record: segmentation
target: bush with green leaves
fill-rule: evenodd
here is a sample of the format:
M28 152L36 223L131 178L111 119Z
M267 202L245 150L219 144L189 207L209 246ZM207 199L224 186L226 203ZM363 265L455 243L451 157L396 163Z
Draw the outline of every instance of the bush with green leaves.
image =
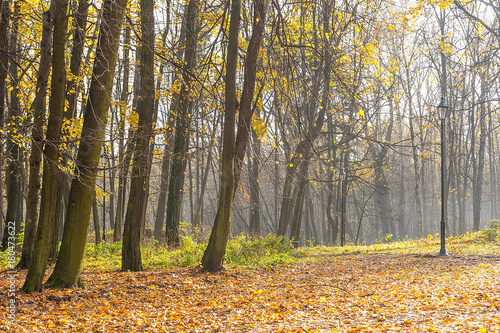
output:
M492 242L499 242L500 240L500 220L491 220L490 224L486 230L484 232L487 241Z
M273 265L286 264L291 262L303 255L294 249L292 242L280 236L269 234L264 237L251 237L243 235L238 236L230 240L227 247L226 258L225 263L247 266L253 266L268 267Z

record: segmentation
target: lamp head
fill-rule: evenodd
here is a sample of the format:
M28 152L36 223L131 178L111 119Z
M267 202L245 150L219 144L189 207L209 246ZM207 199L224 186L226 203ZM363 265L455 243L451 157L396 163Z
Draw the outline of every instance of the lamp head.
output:
M439 115L440 120L445 120L447 116L448 106L445 101L445 97L441 97L441 101L439 105L437 107Z
M107 161L109 157L106 151L104 150L100 156L100 158L102 162L103 165L106 165L107 163Z

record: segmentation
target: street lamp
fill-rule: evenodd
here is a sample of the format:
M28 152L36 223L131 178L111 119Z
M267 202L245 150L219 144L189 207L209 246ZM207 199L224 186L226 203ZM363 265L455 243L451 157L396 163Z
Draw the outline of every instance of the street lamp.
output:
M441 102L437 107L441 124L441 215L440 232L441 248L438 256L446 256L448 255L445 248L445 237L446 239L445 230L446 223L445 220L446 211L445 194L445 136L445 122L447 115L448 110L448 106L445 101L445 97L441 97Z
M106 147L104 147L104 150L100 157L102 162L103 168L103 204L102 208L103 220L103 240L105 243L106 239L106 230L105 223L106 219L105 215L106 209L105 204L106 184L106 167L108 156L107 152L106 151Z

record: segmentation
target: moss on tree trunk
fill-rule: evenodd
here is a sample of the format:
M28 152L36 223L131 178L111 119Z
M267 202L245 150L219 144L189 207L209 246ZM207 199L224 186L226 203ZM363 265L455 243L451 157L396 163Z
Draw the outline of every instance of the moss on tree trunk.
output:
M39 218L36 239L32 258L28 273L22 290L28 293L41 290L44 276L51 250L51 245L53 241L56 217L58 205L56 205L59 187L58 167L57 163L59 155L57 143L60 139L65 100L66 71L65 62L69 4L69 0L55 0L55 13L53 43L53 64L51 88L52 93L49 103L50 114L46 134L46 144L44 150L44 163Z
M83 258L90 219L90 215L97 171L107 119L107 114L110 104L111 93L117 58L120 36L127 0L105 0L103 4L102 20L97 47L88 99L85 111L80 144L76 160L78 167L75 171L75 177L72 182L68 201L68 205L62 242L58 258L50 279L50 288L68 287L77 284Z

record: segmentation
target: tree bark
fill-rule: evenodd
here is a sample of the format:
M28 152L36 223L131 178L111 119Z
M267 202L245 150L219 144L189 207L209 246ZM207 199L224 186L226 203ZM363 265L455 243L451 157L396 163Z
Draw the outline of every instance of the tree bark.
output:
M417 213L417 237L420 238L423 236L423 222L421 202L420 185L420 179L419 162L418 164L419 156L418 149L416 145L415 136L413 114L412 103L410 98L409 105L409 118L411 142L413 157L414 172L415 180L415 201ZM409 92L407 97L411 96Z
M374 164L374 184L376 193L375 200L378 212L377 216L382 230L382 238L394 232L394 226L391 212L392 208L390 202L390 186L387 180L385 169L386 169L386 159L389 148L389 145L391 141L394 121L393 120L393 111L392 102L389 100L389 110L390 108L389 122L383 144L378 150L375 142L370 143L370 149ZM379 123L375 130L376 131L381 128L381 124ZM377 132L375 132L375 137L377 140Z
M180 243L179 232L179 226L181 218L182 202L184 194L183 190L188 156L187 158L192 115L190 109L190 101L194 96L192 90L193 77L196 64L196 51L198 40L198 22L199 0L190 0L186 12L186 45L184 55L184 67L182 73L182 83L177 111L176 127L173 151L172 155L173 159L171 169L166 210L166 241L169 246L177 247Z
M479 120L480 126L479 149L477 160L477 165L476 172L474 176L473 195L473 231L479 231L481 226L481 209L483 185L486 143L487 133L485 104L485 86L486 82L483 81L481 87L482 91L480 103L480 111Z
M0 52L0 130L4 131L5 113L6 87L6 81L8 69L8 44L7 39L10 14L10 8L8 2L4 4L2 0L2 6L0 14L1 21L0 24L0 49L5 50L5 52ZM6 246L7 242L3 240L8 234L8 220L3 221L4 215L3 200L0 200L0 219L2 223L0 226L4 226L2 237L2 243L0 247L1 250L6 250ZM0 147L0 198L4 198L3 193L4 184L3 171L4 157L3 147Z
M7 129L6 152L7 158L6 177L6 195L7 201L6 222L14 222L15 226L16 240L18 241L21 223L20 218L18 215L20 202L22 198L20 191L21 172L21 158L20 141L22 137L20 110L20 103L18 97L19 89L18 58L17 54L18 48L17 42L20 6L18 1L14 1L14 9L11 16L11 29L9 41L10 58L12 59L8 67L11 85L10 90L10 104L8 109L7 124ZM2 249L7 249L7 234L5 231L2 241Z
M194 218L193 224L197 229L197 237L202 235L202 220L203 200L205 193L207 185L208 176L212 162L213 150L213 146L216 141L215 139L217 131L218 124L220 123L220 119L221 115L217 115L219 116L213 118L213 123L212 134L209 141L208 152L207 156L200 186L200 192L198 198L197 197L196 212Z
M251 167L249 176L250 190L250 215L249 219L250 223L250 227L249 231L251 235L259 236L261 232L260 205L259 177L260 151L260 142L257 133L252 128L252 137L253 151L251 159Z
M44 150L44 156L42 185L40 209L36 239L32 259L26 279L22 288L27 294L36 291L40 291L51 249L51 242L53 241L56 217L59 212L56 204L60 187L58 172L58 164L59 152L58 141L60 141L62 122L65 104L66 70L65 65L69 2L68 0L55 0L55 17L54 21L52 70L51 95L49 105L50 111L46 134L46 142Z
M122 270L138 271L142 269L142 264L140 247L141 227L144 212L143 208L145 203L146 195L146 183L148 179L148 172L149 154L151 147L150 141L152 130L155 91L154 84L154 5L153 0L141 0L141 28L142 36L141 59L141 65L140 69L141 81L140 92L137 111L139 115L138 127L136 131L136 137L128 205L125 219L122 252Z
M81 71L85 41L88 11L89 5L88 0L80 0L78 8L74 15L74 19L73 23L74 27L73 34L73 43L70 64L70 71L72 75L70 79L68 80L66 89L68 105L64 115L65 119L71 119L75 116L75 112L77 103L77 99L79 92L81 79L79 78Z
M236 192L241 175L242 167L249 139L251 127L251 121L254 111L253 105L257 70L258 57L262 42L266 19L265 0L257 0L253 2L254 4L254 13L252 33L246 55L243 87L239 110L235 154L234 187L235 185L234 194Z
M76 160L77 169L71 186L61 248L54 270L49 280L51 288L58 288L76 285L82 264L90 218L90 214L98 164L104 138L104 133L107 120L107 114L110 104L120 36L127 0L105 0L103 4L102 19L88 99L84 117L81 140Z
M491 220L497 220L497 214L498 210L497 201L498 196L497 193L497 182L496 169L497 167L495 163L496 157L495 147L493 139L494 134L493 129L493 117L490 109L488 115L488 153L489 159L490 181L490 201L491 199L490 216Z
M235 179L234 175L235 143L236 107L237 103L236 82L238 55L238 45L241 5L241 0L233 0L231 3L231 12L229 32L229 37L227 50L225 95L225 107L223 135L222 157L221 161L222 167L220 181L220 188L219 203L217 213L207 247L202 258L202 266L204 270L214 272L222 269L227 243L229 237L231 221L231 209L234 198Z
M43 14L43 27L41 39L40 56L40 61L37 79L36 95L31 107L33 114L32 142L31 147L28 194L27 196L26 219L24 233L24 238L21 258L17 266L20 268L28 268L30 263L35 241L39 204L39 193L41 185L41 181L40 176L42 163L43 141L44 137L43 130L46 114L46 100L49 74L51 65L52 33L54 15L53 8L54 2L51 2L50 9Z
M120 99L120 119L118 131L119 135L119 166L118 186L117 205L115 219L115 225L113 238L113 242L117 242L122 239L123 219L124 213L128 166L131 160L125 156L125 142L124 144L125 131L126 105L128 101L129 89L129 66L130 62L129 55L130 50L131 28L128 23L125 28L124 46L123 51L123 81Z
M309 163L308 158L310 158L314 143L318 137L325 121L326 111L329 107L330 93L331 89L330 85L331 73L331 51L329 50L330 40L329 34L331 13L331 6L327 1L323 13L323 38L322 43L325 45L322 64L315 64L316 67L323 69L314 71L313 87L311 93L312 99L305 95L304 106L306 114L304 119L307 124L306 131L303 138L297 146L292 158L287 163L286 170L285 183L283 189L281 211L279 222L278 235L283 237L286 233L290 222L295 211L302 214L302 210L294 207L296 203L303 205L304 200L301 198L297 201L293 193L297 193L302 196L303 189L300 188L305 185L300 185L300 180L297 181L296 173L298 165L302 163L309 168ZM321 96L321 101L319 103L319 112L315 114L317 100L316 96ZM324 88L321 95L319 93L319 81L323 80ZM307 174L307 169L301 169L302 175ZM318 44L317 36L314 43ZM297 243L300 239L294 239ZM293 218L297 219L299 217L295 216Z
M95 192L94 193L94 194L92 202L92 214L94 226L95 241L95 245L99 244L101 241L100 227L99 220L98 209L97 200Z
M162 237L163 222L165 218L165 209L168 186L168 178L170 167L170 153L171 149L170 146L172 131L174 124L174 117L167 117L169 118L165 136L166 143L164 146L163 162L162 163L160 183L160 189L157 207L157 213L155 217L154 231L153 236L156 240L160 240ZM162 38L162 46L164 49L166 42L166 38L169 30L170 18L170 13L167 9L167 23ZM159 68L160 78L164 73L165 63L162 61ZM159 104L159 98L155 102L155 114L158 114ZM162 82L158 78L156 89L159 90ZM170 1L168 1L166 5L170 5Z
M299 247L300 241L301 227L302 225L303 209L305 198L306 187L309 183L308 175L309 171L310 156L307 154L302 162L301 161L300 171L298 172L296 184L297 190L296 188L297 193L295 197L295 202L293 202L294 211L293 212L291 229L290 238L293 242L295 248Z

